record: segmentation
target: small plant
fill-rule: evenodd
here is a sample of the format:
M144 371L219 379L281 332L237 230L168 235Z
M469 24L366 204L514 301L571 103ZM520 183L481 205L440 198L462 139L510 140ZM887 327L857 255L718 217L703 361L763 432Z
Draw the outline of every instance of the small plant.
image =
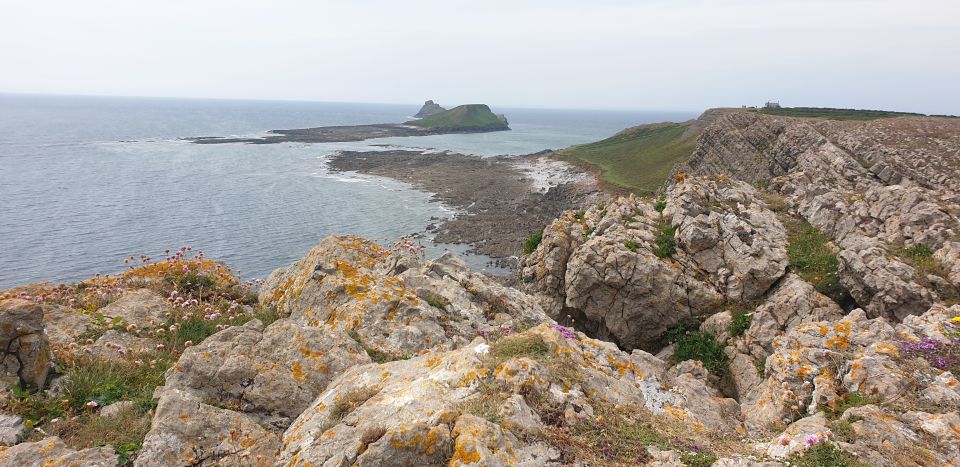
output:
M533 253L542 241L544 231L545 230L541 229L536 232L532 233L524 242L523 246L523 250L524 254L529 254Z
M451 303L450 300L442 296L430 294L423 299L431 306L438 309L443 310Z
M843 396L827 405L822 405L818 407L828 419L835 420L840 418L847 409L878 403L878 399L870 397L858 392L848 392Z
M729 360L722 346L717 342L715 337L711 333L692 330L681 324L668 331L667 336L668 342L674 344L674 357L677 363L687 360L700 360L706 369L716 376L725 376L729 370Z
M594 229L591 228L584 231L583 235L585 239L590 237L592 234L594 230Z
M676 229L671 224L665 223L659 228L655 241L655 245L652 252L660 259L670 258L676 253L676 243L674 238Z
M788 245L787 250L790 270L797 274L806 281L814 284L817 291L829 297L838 303L843 303L847 301L846 293L840 283L837 272L839 263L836 252L829 245L829 238L817 229L803 221L796 219L790 219L785 222L788 232Z
M908 248L904 249L903 253L906 256L914 258L929 258L933 256L934 252L931 248L923 244L916 244Z
M708 453L685 453L681 455L681 462L690 467L710 467L713 463L717 461L717 457Z
M796 453L790 456L787 460L789 465L800 467L858 467L863 465L852 455L840 450L830 442L822 442L816 444L801 452Z
M748 329L749 329L752 323L752 319L753 315L738 309L733 311L731 324L729 326L728 330L732 336L740 336Z
M585 218L585 214L586 214L584 210L578 210L574 212L574 217L578 222L582 222Z
M546 342L538 335L516 335L512 336L507 336L498 340L491 348L491 355L498 361L504 361L512 358L523 357L539 358L548 354L550 349Z
M636 242L631 240L628 240L624 242L624 246L632 252L636 252L639 248L640 244Z
M667 202L665 196L661 196L656 202L654 205L654 209L658 212L661 213L665 210Z

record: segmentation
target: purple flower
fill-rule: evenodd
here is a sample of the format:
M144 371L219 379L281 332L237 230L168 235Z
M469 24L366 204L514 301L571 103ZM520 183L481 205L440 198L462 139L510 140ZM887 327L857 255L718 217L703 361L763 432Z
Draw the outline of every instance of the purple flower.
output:
M810 447L820 443L821 441L819 437L815 434L809 434L805 439L804 443L806 447Z
M555 323L551 323L550 327L558 331L561 335L563 337L567 339L572 339L576 338L576 336L572 329L566 327Z

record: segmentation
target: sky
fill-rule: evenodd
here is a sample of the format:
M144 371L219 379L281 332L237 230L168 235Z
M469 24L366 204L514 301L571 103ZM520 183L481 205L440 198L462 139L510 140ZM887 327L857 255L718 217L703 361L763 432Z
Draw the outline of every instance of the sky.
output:
M775 99L788 106L824 106L960 114L960 1L956 0L572 0L312 1L284 0L262 1L0 0L0 92L402 103L418 103L430 98L444 105L479 102L508 107L674 110L697 110L720 106L758 105Z

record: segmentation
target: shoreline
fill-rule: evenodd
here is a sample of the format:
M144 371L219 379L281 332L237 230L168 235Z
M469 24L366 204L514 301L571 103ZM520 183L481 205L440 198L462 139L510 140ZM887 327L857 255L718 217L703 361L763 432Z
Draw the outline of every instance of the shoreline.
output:
M599 188L593 176L569 164L550 158L548 152L519 156L480 157L449 152L392 150L388 151L339 151L328 158L328 167L331 173L354 172L385 177L404 182L432 194L432 198L457 211L453 217L426 226L426 231L434 235L433 243L468 245L467 252L492 257L497 267L515 269L523 241L532 233L542 228L564 211L584 206L599 195Z

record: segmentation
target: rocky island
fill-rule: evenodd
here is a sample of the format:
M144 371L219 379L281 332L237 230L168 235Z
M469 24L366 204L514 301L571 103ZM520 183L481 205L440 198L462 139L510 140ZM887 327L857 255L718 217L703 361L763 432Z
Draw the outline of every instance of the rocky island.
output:
M507 120L503 115L494 114L486 104L468 104L457 106L452 109L434 112L435 108L431 108L427 115L422 118L399 124L390 123L346 126L335 126L280 130L271 130L269 136L258 138L200 137L186 138L186 140L199 144L245 143L254 144L270 144L291 142L308 143L320 143L361 141L374 138L420 136L456 133L479 133L510 130Z
M447 109L437 104L432 100L427 100L418 112L413 117L420 118L425 117L446 111Z
M227 266L184 248L159 261L144 257L120 274L67 285L35 284L0 293L0 344L5 350L0 426L0 465L470 465L839 466L958 465L960 456L960 200L960 119L919 116L844 119L715 108L694 121L632 128L601 142L543 155L594 168L608 194L585 199L514 244L519 263L514 286L473 271L452 254L426 260L415 243L384 245L356 237L331 237L261 283L240 283ZM396 153L373 159L364 154L344 154L335 167L373 173L385 166L397 174L443 171L416 153ZM443 194L441 184L425 176L419 181ZM652 179L643 167L655 167L663 176Z

